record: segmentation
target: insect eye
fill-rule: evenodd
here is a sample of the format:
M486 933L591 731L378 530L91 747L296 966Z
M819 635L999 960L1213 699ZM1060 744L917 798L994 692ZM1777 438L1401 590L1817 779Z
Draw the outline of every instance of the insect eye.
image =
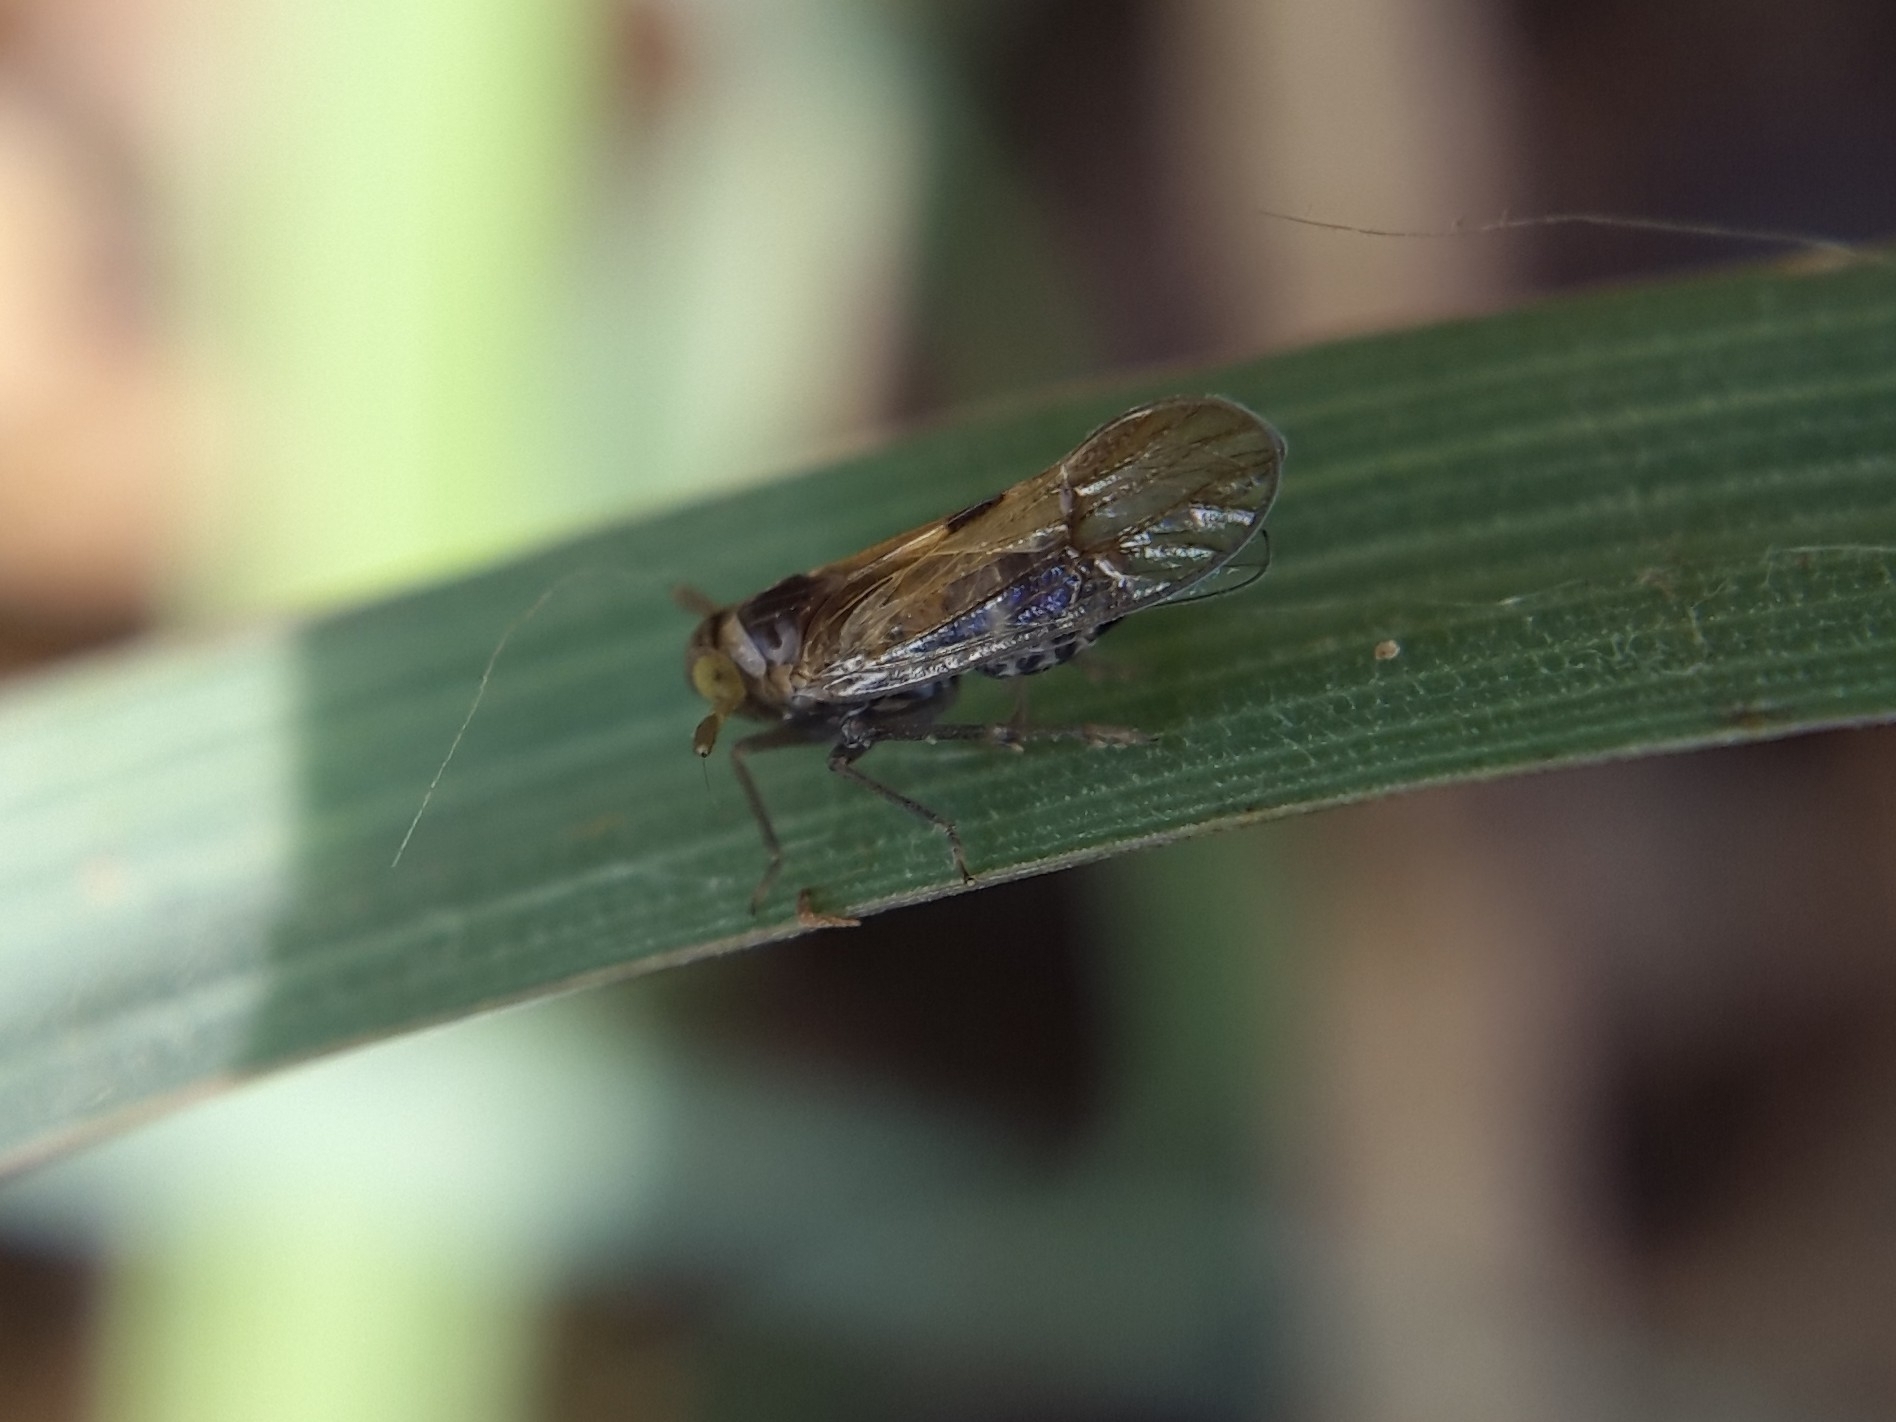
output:
M715 707L728 712L742 702L746 694L741 675L730 659L720 653L708 652L694 659L690 673L691 681L695 690Z
M695 690L711 704L712 711L700 724L694 734L694 748L699 756L708 756L713 748L721 722L745 702L747 692L741 674L729 658L718 652L706 652L693 659L690 668L690 680Z

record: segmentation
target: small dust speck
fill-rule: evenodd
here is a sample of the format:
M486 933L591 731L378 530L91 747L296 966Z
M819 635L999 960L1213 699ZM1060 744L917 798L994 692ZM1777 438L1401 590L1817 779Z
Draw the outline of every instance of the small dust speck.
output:
M1399 642L1393 639L1386 639L1379 642L1375 647L1373 653L1375 660L1382 662L1394 660L1401 654L1401 646Z

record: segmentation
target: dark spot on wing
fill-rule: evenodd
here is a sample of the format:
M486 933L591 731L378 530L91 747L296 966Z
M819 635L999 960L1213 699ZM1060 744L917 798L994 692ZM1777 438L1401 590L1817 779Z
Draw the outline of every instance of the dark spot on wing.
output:
M789 614L793 615L801 611L806 603L814 586L814 580L806 574L799 573L786 578L759 593L740 606L738 610L741 620L748 629L754 629Z
M944 522L945 533L951 534L959 530L975 519L993 509L1001 500L1003 495L997 493L989 498L968 507L948 517Z
M807 574L796 574L784 579L739 606L736 611L740 624L766 660L776 664L786 664L795 658L802 641L801 626L815 582Z

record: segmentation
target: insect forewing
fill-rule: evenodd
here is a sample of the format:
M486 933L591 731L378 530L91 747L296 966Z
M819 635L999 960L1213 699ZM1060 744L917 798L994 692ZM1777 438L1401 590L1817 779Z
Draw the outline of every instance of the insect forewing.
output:
M1212 397L1166 401L1134 411L1104 427L1063 462L1078 502L1073 541L1117 580L1114 617L1190 591L1204 577L1225 564L1260 533L1279 481L1285 446L1275 429L1243 407Z
M1057 465L985 502L810 577L825 588L810 612L800 665L801 681L809 695L840 700L885 694L1087 633L1137 610L1187 592L1217 571L1258 534L1277 487L1284 447L1275 430L1247 409L1214 396L1170 399L1129 412L1100 428Z

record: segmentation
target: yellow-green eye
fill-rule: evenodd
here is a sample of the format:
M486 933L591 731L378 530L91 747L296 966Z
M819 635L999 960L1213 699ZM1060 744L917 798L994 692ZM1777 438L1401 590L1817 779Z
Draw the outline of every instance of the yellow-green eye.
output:
M689 672L694 690L715 707L728 714L743 702L746 694L741 675L733 662L722 653L708 652L696 657Z
M734 663L720 652L707 651L694 658L690 668L690 678L693 688L712 705L712 712L697 726L693 739L694 750L701 757L710 755L723 721L743 704L747 694L742 677Z

